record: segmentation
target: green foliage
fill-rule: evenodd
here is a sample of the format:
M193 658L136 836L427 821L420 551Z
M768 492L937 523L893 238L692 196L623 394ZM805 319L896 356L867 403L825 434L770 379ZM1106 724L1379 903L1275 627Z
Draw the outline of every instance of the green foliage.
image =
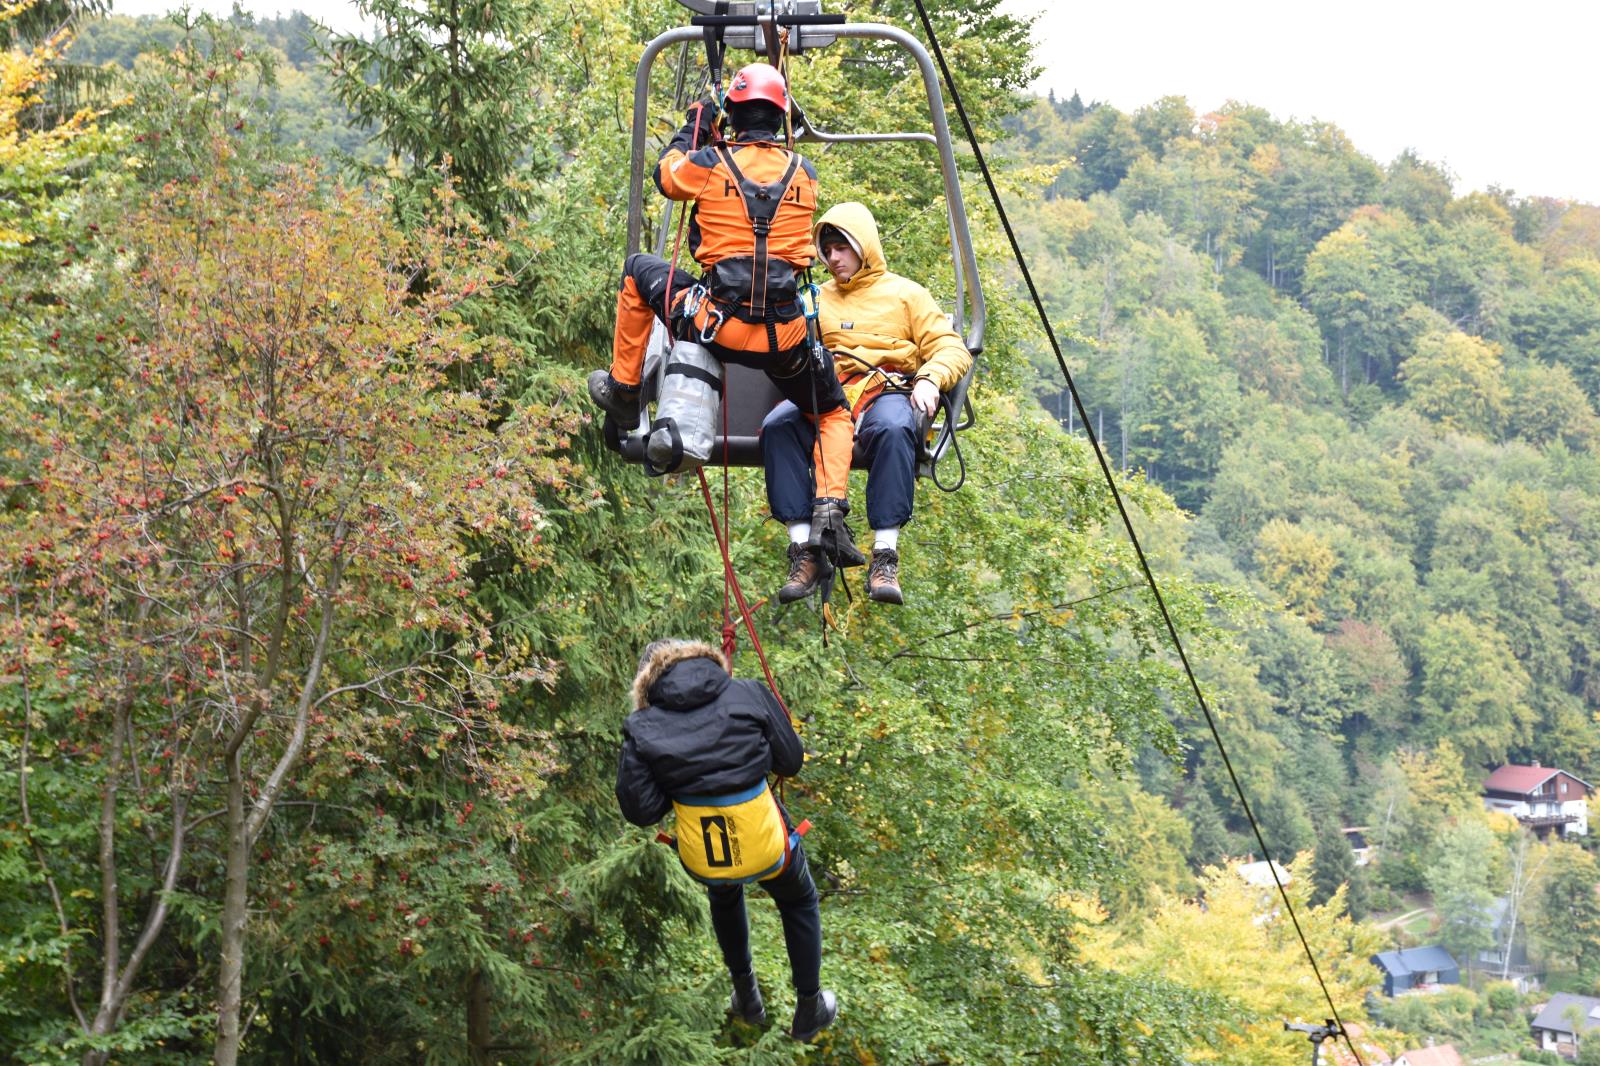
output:
M1478 995L1463 986L1438 990L1430 995L1406 996L1385 1000L1378 1014L1378 1019L1384 1026L1399 1030L1421 1040L1430 1037L1445 1042L1466 1040L1474 1032Z
M1349 885L1353 889L1358 877L1355 858L1348 840L1335 822L1325 820L1317 832L1312 871L1314 888L1313 901L1319 904L1326 902L1342 886ZM1360 909L1352 903L1348 907L1353 918L1363 917Z
M1600 899L1593 890L1600 881L1600 870L1593 856L1568 843L1554 845L1550 869L1546 876L1534 915L1528 924L1535 940L1555 958L1572 964L1585 979L1592 980L1600 971Z

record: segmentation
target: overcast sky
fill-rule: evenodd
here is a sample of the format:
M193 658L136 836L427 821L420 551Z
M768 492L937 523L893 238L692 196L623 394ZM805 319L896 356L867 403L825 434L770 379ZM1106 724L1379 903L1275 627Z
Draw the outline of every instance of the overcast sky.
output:
M1036 89L1106 101L1128 112L1166 95L1182 95L1201 113L1235 98L1262 106L1281 118L1324 119L1342 126L1360 150L1385 163L1407 147L1448 167L1458 177L1457 194L1495 184L1524 193L1600 202L1600 134L1594 122L1600 98L1595 60L1600 57L1600 0L1527 0L1489 5L1478 0L1341 0L1338 4L1286 3L1281 0L1152 0L1066 4L1033 0L1005 0L1013 12L1036 14L1037 56L1045 69ZM299 9L343 31L362 28L352 0L247 0L245 6L259 15ZM166 11L172 0L115 0L116 13L133 15ZM191 6L227 13L228 0L205 0Z
M1341 0L1333 5L1275 0L1138 0L1124 3L1052 4L1037 0L1006 0L1009 11L1041 15L1035 25L1036 55L1044 69L1037 89L1107 101L1128 112L1166 95L1182 95L1201 113L1235 99L1262 106L1280 118L1330 120L1346 131L1358 149L1385 164L1408 146L1425 158L1445 164L1457 177L1457 194L1495 184L1518 192L1600 203L1600 132L1595 125L1600 47L1600 3L1595 0L1527 0L1489 5L1475 0Z

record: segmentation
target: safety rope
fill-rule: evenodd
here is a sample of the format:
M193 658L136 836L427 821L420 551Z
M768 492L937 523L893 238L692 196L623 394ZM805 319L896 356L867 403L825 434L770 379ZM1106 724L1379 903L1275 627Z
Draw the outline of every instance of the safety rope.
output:
M1192 693L1204 716L1239 801L1265 857L1277 889L1334 1020L1358 1066L1366 1066L1342 1020L1281 877L1229 757L1216 722L1191 665L1173 619L1143 549L1104 452L1088 418L1087 413L1006 212L932 24L922 0L913 0L954 106L961 121L1017 263L1131 543L1145 579L1188 680Z
M728 438L726 390L727 368L724 364L722 407L724 453L723 474L723 521L719 522L703 467L697 468L696 472L712 529L723 563L724 571L722 649L731 671L734 655L737 649L736 630L729 604L730 593L738 606L743 623L774 698L792 724L793 716L779 692L732 563L728 538L731 534L730 511L729 466L726 443ZM664 307L670 320L672 313L672 290L681 254L685 224L689 212L687 208L680 213L664 298ZM717 109L712 125L713 133L723 110L723 96L718 83L711 86ZM701 125L698 121L691 137L691 154L697 149ZM669 344L674 339L669 325Z

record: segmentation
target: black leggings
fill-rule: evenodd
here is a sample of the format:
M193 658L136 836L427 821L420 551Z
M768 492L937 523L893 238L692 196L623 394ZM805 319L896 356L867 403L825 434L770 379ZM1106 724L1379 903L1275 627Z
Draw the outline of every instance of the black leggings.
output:
M801 844L797 845L785 870L776 877L759 883L775 901L781 917L794 987L799 995L814 995L819 989L822 944L819 899ZM752 969L743 885L708 887L711 920L722 955L730 973L744 974Z

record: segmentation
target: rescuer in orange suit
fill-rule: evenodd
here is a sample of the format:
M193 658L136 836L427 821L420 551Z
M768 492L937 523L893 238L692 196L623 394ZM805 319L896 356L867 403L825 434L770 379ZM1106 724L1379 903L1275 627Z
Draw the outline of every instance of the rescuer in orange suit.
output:
M587 384L594 403L629 426L637 424L643 362L654 315L678 337L702 342L719 360L763 369L783 395L818 425L813 457L816 485L808 549L846 567L866 563L844 522L853 440L853 422L830 357L809 339L799 297L800 271L812 265L812 221L817 203L817 178L811 162L783 146L781 132L790 105L783 76L769 64L753 63L736 72L724 101L733 136L725 143L714 143L714 107L702 101L689 109L689 119L666 146L653 173L658 189L670 199L691 202L688 248L705 273L700 279L652 254L633 254L625 262L618 298L611 368L592 372Z

